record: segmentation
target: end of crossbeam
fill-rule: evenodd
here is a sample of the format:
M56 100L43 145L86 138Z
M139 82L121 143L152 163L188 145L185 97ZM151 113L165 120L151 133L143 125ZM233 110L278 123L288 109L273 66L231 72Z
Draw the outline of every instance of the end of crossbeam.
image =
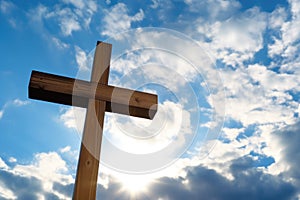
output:
M155 116L158 110L158 105L156 104L152 106L149 110L149 119L151 119L152 120Z

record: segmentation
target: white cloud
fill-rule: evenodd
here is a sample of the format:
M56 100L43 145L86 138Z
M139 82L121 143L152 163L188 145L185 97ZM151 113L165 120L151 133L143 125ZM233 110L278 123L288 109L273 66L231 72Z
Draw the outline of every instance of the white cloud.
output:
M17 10L17 9L16 5L10 1L1 0L0 3L0 13L4 14L7 19L8 22L13 28L18 29L21 27L19 26L18 25L18 21L16 16L12 14Z
M76 118L75 120L74 112L72 108L67 108L69 109L65 109L62 111L60 112L64 112L60 115L60 119L64 124L67 128L72 128L77 129Z
M83 131L85 121L86 109L84 108L75 107L71 107L69 108L65 108L61 109L59 118L61 122L65 125L65 127L76 130L79 135L81 135Z
M48 153L37 153L35 156L34 161L32 164L28 165L22 165L18 164L14 169L17 173L20 173L24 175L31 176L35 176L38 178L44 178L48 180L59 180L64 176L61 174L55 174L58 173L63 173L68 171L68 169L65 162L60 156L60 155L55 152L50 152ZM71 179L66 179L69 180Z
M105 15L103 21L104 24L103 27L104 30L100 34L105 35L117 39L118 33L126 31L130 29L133 22L137 22L143 20L144 16L144 13L142 9L138 10L140 11L131 17L128 13L128 10L126 5L122 3L118 3L109 10L105 10Z
M75 56L78 67L80 71L85 71L89 70L90 65L89 67L88 59L86 54L80 47L76 46L75 47Z
M85 1L87 6L87 11L91 14L97 11L98 7L97 6L97 2L93 0L88 0L90 1Z
M238 1L234 0L231 1L227 0L214 0L206 1L188 0L183 1L188 5L191 12L197 13L200 15L204 15L201 13L204 13L205 17L209 19L206 20L212 20L221 19L230 16L235 13L237 9L241 7L241 5Z
M257 64L253 65L250 65L247 70L249 74L254 81L258 81L262 87L266 90L270 90L285 91L291 90L299 88L300 84L300 81L298 76L294 74L278 73L272 72L274 71L269 70L264 66L263 66Z
M221 143L223 142L216 140L212 140L214 141L208 141L205 145L201 147L200 151L204 156L206 150L210 151L205 154L208 156L198 160L198 163L203 166L207 167L209 169L213 169L221 175L225 177L230 180L234 179L230 171L230 166L232 161L236 159L249 154L249 150L244 149L240 147L247 141L243 141L243 143L237 142L236 140L231 142L232 143ZM213 150L210 149L211 143L215 144Z
M0 2L0 11L5 14L9 14L12 10L12 8L13 10L15 6L12 2L8 1L2 0Z
M148 70L143 77L156 77L151 79L154 81L164 81L164 85L166 85L172 89L191 81L201 75L211 84L219 80L216 73L213 62L207 51L201 47L189 38L171 30L165 29L146 28L144 29L138 29L130 32L130 36L127 36L123 39L131 44L130 49L125 49L123 55L114 61L112 65L112 70L116 70L118 72L126 75L131 71L142 71L144 66ZM182 51L182 47L188 47L186 50ZM212 79L207 76L216 77ZM168 78L173 75L173 79Z
M57 182L63 185L66 185L71 183L74 181L72 177L69 173L68 168L65 161L60 157L60 155L55 152L50 152L48 153L39 153L35 155L34 162L28 165L22 165L18 164L12 169L13 173L23 176L28 177L34 177L42 181L42 186L45 191L50 192L56 195L60 198L64 199L68 199L66 196L53 188L53 183Z
M268 52L270 56L271 57L275 57L273 56L281 54L284 51L285 47L285 46L282 40L280 40L274 37L274 39L273 37L274 42L273 44L269 44L268 47Z
M261 65L256 64L250 65L246 68L241 67L237 69L227 69L222 71L222 76L227 93L226 106L226 116L244 125L241 129L233 129L223 128L224 133L223 137L229 139L229 143L222 143L218 140L215 148L203 162L206 167L214 169L218 172L226 175L226 177L232 178L229 172L229 165L222 165L228 161L247 155L252 151L268 156L272 156L276 162L267 168L265 172L277 175L290 169L289 164L283 161L282 152L282 145L270 134L281 127L295 123L296 119L294 114L298 108L299 104L291 95L288 91L299 91L299 82L298 75L278 72L273 71L266 67ZM237 133L238 134L251 124L256 126L257 130L246 137L247 138L236 140ZM215 152L223 157L209 161L210 156L215 156ZM231 156L227 157L218 150L225 150ZM230 147L234 149L226 149ZM220 101L219 104L224 103ZM218 146L222 146L220 149ZM226 158L230 159L226 161Z
M14 99L12 103L13 105L18 106L24 106L30 103L30 102L25 100L25 101L18 99Z
M298 31L298 27L300 26L300 19L294 19L293 21L289 21L284 24L283 23L282 30L282 36L283 42L284 42L286 46L291 45L300 38L300 35Z
M43 35L48 38L49 37L54 38L54 42L57 43L57 38L52 36L51 33L45 33L45 31L48 32L49 30L46 31L46 26L44 26L44 23L54 23L60 27L61 33L65 36L71 36L73 32L82 30L83 28L88 29L92 18L94 14L97 10L97 4L92 0L87 1L77 0L63 0L63 3L70 4L75 7L67 7L61 3L57 4L47 7L41 4L34 9L29 12L28 15L32 20L39 23L40 29L39 31L43 31ZM58 47L66 46L62 43L60 41ZM38 24L33 24L36 26ZM52 20L52 22L49 21Z
M82 0L63 0L64 3L71 4L80 9L83 9L85 4L84 5L84 1Z
M14 163L17 162L17 159L13 157L10 157L9 160L10 163Z
M60 199L70 199L69 194L62 190L58 189L57 184L61 185L62 187L66 187L75 181L70 174L69 166L67 166L66 162L55 152L50 152L48 153L39 153L35 154L34 160L28 164L23 164L17 163L16 158L10 158L11 162L15 163L15 167L9 167L0 157L0 173L6 175L1 177L0 184L0 198L2 197L8 199L17 199L22 198L25 196L31 199L35 197L39 196L39 199L43 199L47 198L46 194L50 194ZM26 189L23 188L24 184L26 184Z
M234 120L242 122L246 126L256 123L260 124L271 123L276 123L283 122L289 124L294 123L295 118L293 117L295 108L295 103L291 95L288 94L288 90L295 89L299 87L296 76L285 74L278 74L259 65L249 66L249 69L224 70L222 73L223 80L227 95L226 102L226 115L234 119ZM224 102L218 102L221 104Z
M282 24L286 21L287 17L287 12L285 8L281 7L278 8L271 13L269 17L269 26L274 29L275 28L280 28Z
M5 110L0 110L0 119L3 117L4 111Z
M268 45L270 57L279 56L290 59L294 59L298 53L295 52L299 51L300 47L299 41L300 37L299 29L300 23L300 16L299 1L295 0L289 0L290 8L291 20L287 20L288 11L284 10L283 8L279 8L272 13L270 17L270 24L271 28L272 28L280 33L279 36L273 36L273 43Z
M66 146L66 147L60 149L60 152L63 153L69 152L71 149L71 147L70 146Z
M79 17L72 9L68 8L62 8L58 7L53 11L49 12L44 15L45 19L54 18L59 21L59 26L63 35L65 36L69 36L72 35L72 32L75 31L81 30L80 22L79 21Z
M81 30L81 27L78 21L74 18L63 18L60 25L62 33L66 36L68 36L72 35L72 32L75 31Z
M128 119L124 122L124 118L118 119L119 118L109 117L106 121L105 128L110 141L119 148L126 152L142 154L148 154L159 151L165 148L172 143L172 144L178 148L184 143L184 135L192 133L191 129L190 114L179 105L172 102L167 101L160 105L159 104L158 112L155 117L152 121L143 119L134 118Z
M0 182L0 197L4 198L5 199L10 199L14 200L17 199L17 196L14 195L13 191L1 186L1 180Z
M152 5L149 6L154 9L158 8L160 2L158 1L160 0L152 0Z
M247 69L239 68L234 70L228 69L222 71L222 75L228 98L226 100L226 116L238 122L242 123L244 127L236 129L223 128L224 133L223 137L229 139L229 143L223 143L219 140L213 150L201 163L208 168L216 170L219 173L230 179L233 178L228 165L223 164L240 157L248 155L252 151L268 156L272 156L275 160L275 163L268 167L266 172L277 175L290 169L289 164L283 161L282 152L282 145L270 134L279 127L295 123L296 119L294 114L299 105L288 92L292 90L297 91L299 87L299 80L297 75L271 71L266 66L256 65L249 65ZM236 140L238 134L251 124L256 124L257 132L252 132L247 138Z
M8 169L9 168L5 162L3 161L1 157L0 158L0 168L3 169Z
M234 141L240 133L244 131L246 129L244 128L230 128L224 127L222 130L223 133L222 136L223 137L231 141Z
M48 13L49 12L47 7L41 4L39 4L35 9L31 10L28 12L28 16L32 19L36 26L37 25L39 25L36 23L42 23L43 21L43 19Z
M60 49L64 49L69 48L69 45L63 42L59 39L55 37L52 37L52 40L56 47L58 47Z
M211 151L208 157L203 160L203 165L215 170L219 173L223 174L229 179L233 178L229 170L229 165L223 165L230 161L249 154L252 151L264 155L273 157L276 161L264 171L276 175L286 172L290 169L289 164L284 161L282 154L282 144L270 134L281 127L295 123L296 119L294 114L298 108L299 104L288 91L299 91L299 82L298 75L289 73L277 72L271 70L265 66L256 64L250 65L246 68L241 67L236 69L226 69L222 70L222 76L227 95L226 104L226 116L231 118L235 121L242 123L244 127L237 129L233 129L223 128L224 133L223 137L229 139L229 143L223 143L219 140L213 151ZM235 139L238 134L251 124L256 124L257 130L245 138L237 140ZM221 151L225 150L229 154L223 155ZM213 157L221 154L220 158ZM222 104L223 102L217 102Z
M224 61L226 64L236 66L236 64L240 64L244 61L249 59L253 57L254 53L260 50L263 46L263 34L265 30L267 25L266 14L261 12L258 8L253 8L233 18L230 18L224 21L218 21L209 26L204 33L213 41L209 45L216 53L216 57Z
M293 18L299 18L300 16L300 4L299 0L288 0L289 4L290 2L291 7L291 11L293 15Z

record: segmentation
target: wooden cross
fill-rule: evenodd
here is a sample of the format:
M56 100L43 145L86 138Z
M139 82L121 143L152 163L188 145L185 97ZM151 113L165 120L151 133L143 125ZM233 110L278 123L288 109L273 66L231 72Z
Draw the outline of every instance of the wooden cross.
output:
M32 71L29 86L29 98L37 99L52 102L68 105L83 107L87 108L86 116L78 164L74 190L73 199L86 199L91 200L96 198L97 181L103 130L104 116L105 111L123 114L150 119L152 120L157 110L157 95L120 88L108 85L109 70L112 45L107 43L97 42L90 82L36 71Z

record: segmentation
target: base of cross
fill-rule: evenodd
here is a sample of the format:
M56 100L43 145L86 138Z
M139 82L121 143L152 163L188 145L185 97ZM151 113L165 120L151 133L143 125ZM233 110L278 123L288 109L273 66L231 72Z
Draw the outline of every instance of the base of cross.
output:
M78 106L87 108L86 116L82 139L74 188L73 199L85 199L92 200L96 198L96 194L98 173L102 138L105 112L111 112L149 119L153 119L157 111L157 107L158 99L157 95L131 90L108 85L109 71L112 45L104 42L97 42L90 82L70 78L51 74L34 71L32 72L29 85L29 98L68 105Z

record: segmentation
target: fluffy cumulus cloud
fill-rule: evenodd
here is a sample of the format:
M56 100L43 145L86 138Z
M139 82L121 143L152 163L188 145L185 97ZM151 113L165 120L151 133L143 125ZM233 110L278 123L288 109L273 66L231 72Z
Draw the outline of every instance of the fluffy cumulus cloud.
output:
M226 87L228 97L226 107L228 116L235 120L240 121L246 126L250 124L257 123L263 124L264 123L270 123L283 122L289 124L293 123L295 119L294 116L298 105L297 100L293 99L293 98L289 91L298 90L299 86L297 75L282 73L277 73L271 70L268 70L265 66L257 65L250 65L247 69L225 70L222 73L225 87Z
M280 7L272 13L271 18L272 24L271 22L272 29L275 33L272 38L272 42L268 46L268 51L269 55L274 61L274 66L279 65L280 67L280 71L284 72L289 73L299 74L299 66L300 60L299 51L300 45L299 41L300 37L299 33L298 28L300 24L300 20L299 1L293 0L289 1L290 6L290 10L285 9Z
M74 181L71 175L69 175L68 167L66 163L61 157L58 153L52 152L47 153L40 153L36 154L32 163L28 164L17 164L13 166L9 166L0 158L0 172L1 176L0 185L0 197L7 199L67 199L71 194L72 188L61 191L57 188L57 185L61 185L66 187Z
M63 109L61 112L63 113L60 115L60 119L64 124L67 128L71 128L76 129L77 127L75 118L74 113L72 108L68 108L70 109Z
M228 65L236 66L241 64L243 62L252 58L256 52L263 48L263 34L267 26L266 16L267 17L266 13L261 12L258 8L255 7L248 10L243 13L237 13L234 17L230 17L220 20L209 22L205 24L200 23L198 27L199 33L205 35L206 40L212 40L208 44L209 48L213 50L216 57L221 60Z
M65 107L61 108L60 113L61 113L59 117L60 122L61 122L68 128L69 128L76 130L80 135L83 131L85 114L86 114L86 109L82 108L63 108Z
M86 53L80 48L81 47L75 46L76 60L78 67L80 71L84 71L89 70L89 66L87 61L87 57Z
M53 30L46 28L49 23L53 23L59 26L62 36L71 36L73 32L75 32L84 29L88 29L94 14L97 10L97 5L95 1L91 0L87 1L68 0L64 0L53 6L48 7L42 4L39 5L28 12L28 16L36 26L38 22L40 28L41 28L44 34ZM60 46L64 47L63 43L59 43L58 47ZM53 42L60 42L57 38ZM72 5L67 7L66 5Z
M105 11L106 14L103 20L104 30L100 33L109 37L117 37L118 33L126 31L130 29L132 24L132 23L141 21L144 17L144 13L142 9L139 10L136 14L132 15L129 14L129 11L127 7L124 3L118 3L110 9Z

